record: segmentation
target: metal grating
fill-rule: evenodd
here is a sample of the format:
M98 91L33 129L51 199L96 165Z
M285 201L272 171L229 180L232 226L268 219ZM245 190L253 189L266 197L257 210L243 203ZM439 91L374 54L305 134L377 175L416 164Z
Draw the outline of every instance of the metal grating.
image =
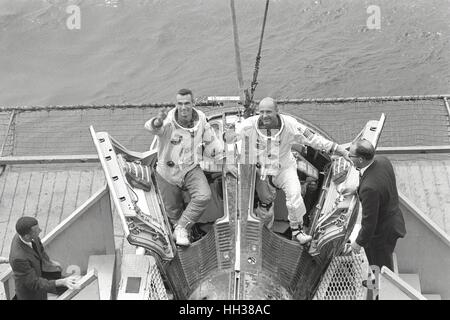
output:
M168 300L167 292L166 291L162 278L155 262L150 265L150 281L148 282L149 286L147 289L149 293L149 300Z
M362 286L362 282L367 278L368 270L368 265L367 260L364 254L356 254L352 253L351 255L334 257L323 276L315 296L313 300L361 300L365 299L366 288Z
M439 145L446 145L450 142L448 131L450 126L446 107L443 99L418 99L414 98L399 100L384 100L379 97L363 98L352 101L340 101L336 99L332 102L294 104L290 103L280 104L281 111L301 116L305 120L317 125L331 136L337 143L345 143L351 141L360 131L369 120L379 119L382 113L386 113L386 122L378 145L382 147L407 146L422 145L426 146Z
M141 152L149 150L153 136L144 129L144 123L158 112L158 107L174 105L168 104L154 105L78 106L16 107L7 108L0 106L0 144L8 144L8 153L20 156L94 154L95 150L89 132L89 126L93 125L96 131L106 131L121 142L128 149ZM399 100L395 97L336 98L298 103L294 102L299 99L279 101L281 111L298 116L323 130L339 143L345 143L351 141L369 120L379 119L382 112L388 117L379 143L380 147L407 146L419 146L448 145L450 141L449 132L450 128L449 117L444 99L440 96L421 97L405 97ZM15 112L15 121L8 139L5 143L7 126L11 112ZM198 106L202 111L217 113L222 109L217 106Z
M280 278L281 282L284 287L289 287L290 283L294 282L297 283L298 279L294 280L297 276L296 271L302 257L303 252L303 248L297 243L284 238L270 231L266 228L263 228L262 233L262 268L269 271L271 273L277 274Z
M218 268L217 254L216 249L214 228L201 239L195 242L190 246L186 248L178 248L178 254L182 268L188 282L190 289L196 286L198 282L203 280L206 275L212 271Z
M216 243L218 258L218 264L220 269L227 269L232 267L233 260L231 255L233 250L232 241L232 234L230 224L228 221L223 223L219 223L215 224L215 231L217 235L216 238Z

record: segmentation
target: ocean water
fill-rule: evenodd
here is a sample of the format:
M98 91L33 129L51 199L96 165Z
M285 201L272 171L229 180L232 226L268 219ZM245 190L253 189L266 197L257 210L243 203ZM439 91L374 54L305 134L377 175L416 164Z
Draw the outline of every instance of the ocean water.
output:
M196 95L237 95L238 91L229 0L80 0L76 1L50 0L0 0L0 105L49 105L172 102L178 88L187 87L193 89ZM267 96L283 98L441 94L450 93L450 0L272 0L269 5L256 98ZM258 46L265 0L235 0L236 6L244 80L246 86L250 86ZM366 10L371 4L380 7L380 30L372 30L366 26L370 14ZM71 15L65 11L70 4L80 7L80 29L69 30L67 22Z

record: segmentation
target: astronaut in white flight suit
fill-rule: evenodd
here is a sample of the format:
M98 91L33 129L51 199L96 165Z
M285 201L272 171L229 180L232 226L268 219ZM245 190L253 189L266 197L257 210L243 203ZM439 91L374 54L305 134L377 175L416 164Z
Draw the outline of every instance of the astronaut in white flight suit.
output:
M207 121L204 113L194 108L194 101L192 91L188 89L180 89L176 95L177 102L176 107L167 112L162 109L157 116L152 118L146 122L145 128L158 137L158 161L156 171L156 177L167 215L174 226L174 237L178 245L190 246L189 230L194 223L198 221L205 210L211 198L211 191L206 178L199 164L205 155L211 158L219 164L223 156L223 141L217 137L213 129ZM184 211L182 193L185 190L189 191L191 200ZM235 167L225 165L225 170L234 175L236 174Z
M236 135L234 141L240 141L243 147L246 136L250 148L248 153L250 163L256 163L259 168L259 177L256 184L256 190L261 203L255 211L270 227L273 222L273 202L276 196L276 188L282 189L286 195L286 203L293 240L298 240L302 245L311 241L312 237L303 231L303 217L306 211L301 191L301 185L297 175L297 163L291 150L292 144L299 144L308 145L316 149L338 154L347 158L348 151L343 147L321 136L299 122L291 116L280 114L275 100L268 97L261 100L259 104L259 114L245 119L240 125L236 126ZM241 162L243 154L241 150Z

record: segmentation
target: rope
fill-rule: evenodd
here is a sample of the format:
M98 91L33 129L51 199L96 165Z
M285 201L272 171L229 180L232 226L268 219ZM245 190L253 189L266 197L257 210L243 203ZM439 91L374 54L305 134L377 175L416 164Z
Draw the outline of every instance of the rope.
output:
M8 112L15 111L19 113L25 112L42 111L65 111L86 110L101 109L105 110L128 109L144 109L171 108L175 107L175 103L152 103L148 104L129 104L107 105L58 105L36 106L0 106L0 113L4 112ZM221 106L220 102L210 101L212 102L204 101L200 101L195 103L195 107L202 107Z
M243 77L242 70L240 55L239 41L237 25L235 10L234 0L230 0L230 6L232 19L233 31L234 40L235 58L236 65L237 71L238 84L239 88L239 93L244 95L243 99L244 98L245 98Z
M253 80L251 84L251 89L250 98L252 102L253 100L254 94L256 87L258 83L257 78L259 70L259 66L261 57L261 53L263 40L265 28L267 16L269 3L269 0L266 0L266 3L264 15L262 27L260 38L259 46L257 55L255 65L253 76Z
M439 95L427 95L405 96L382 96L360 97L345 97L323 98L286 99L277 99L277 104L305 104L314 103L318 104L364 102L382 102L393 101L391 102L404 101L435 100L446 99L450 100L450 94L443 94ZM5 112L10 112L14 111L18 113L24 112L43 111L56 111L85 110L102 109L106 110L127 109L144 109L175 107L174 103L161 103L159 104L146 104L134 105L130 104L114 105L72 105L26 106L0 106L0 113ZM205 101L196 102L197 107L221 107L224 105L219 102L209 102ZM252 102L258 103L260 101L256 100Z
M254 112L255 105L253 99L255 90L258 83L257 79L258 75L260 62L261 58L261 53L264 34L267 16L269 3L269 0L266 0L265 10L264 15L262 26L261 34L260 37L259 46L254 69L253 78L251 85L250 95L248 103L245 104L247 108L245 114L249 116L253 114Z
M114 105L63 105L31 106L0 106L0 112L8 112L15 111L19 112L40 111L52 111L81 110L104 109L112 109L145 108L158 108L173 107L176 105L172 103L158 103L154 104L146 104L134 105L130 104Z

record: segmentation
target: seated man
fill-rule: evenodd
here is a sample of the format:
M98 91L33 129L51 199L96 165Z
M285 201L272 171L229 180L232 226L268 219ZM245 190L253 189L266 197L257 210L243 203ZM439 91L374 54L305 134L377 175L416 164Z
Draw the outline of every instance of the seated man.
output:
M260 217L270 226L273 219L273 212L271 208L276 195L276 189L280 188L286 193L286 205L293 239L305 244L311 241L312 237L303 232L303 217L306 211L302 195L301 185L297 175L297 165L291 149L292 145L297 143L307 145L319 150L325 150L330 153L334 152L347 158L347 151L341 146L321 136L298 122L291 116L280 114L275 100L268 97L260 101L259 108L259 114L245 119L237 129L235 138L228 142L241 140L246 141L245 137L248 137L249 145L244 147L248 149L250 163L256 163L259 168L258 180L255 187L260 201L259 205L255 212Z
M16 298L19 300L47 300L47 293L61 294L64 290L60 287L75 288L78 276L70 276L65 278L61 278L61 268L60 264L50 259L46 253L39 237L41 230L36 219L32 217L25 216L18 219L16 226L17 233L12 240L9 259L13 273L15 282Z
M156 177L167 215L174 226L174 236L177 244L183 246L190 246L190 241L188 235L193 224L197 222L205 210L211 198L211 191L207 180L199 164L204 153L219 162L223 157L223 142L217 138L213 129L207 121L204 113L194 107L194 101L192 91L188 89L180 89L176 97L176 107L168 112L160 111L158 115L146 122L145 128L158 136L158 161L156 171ZM190 196L190 201L185 210L182 193L186 189Z

